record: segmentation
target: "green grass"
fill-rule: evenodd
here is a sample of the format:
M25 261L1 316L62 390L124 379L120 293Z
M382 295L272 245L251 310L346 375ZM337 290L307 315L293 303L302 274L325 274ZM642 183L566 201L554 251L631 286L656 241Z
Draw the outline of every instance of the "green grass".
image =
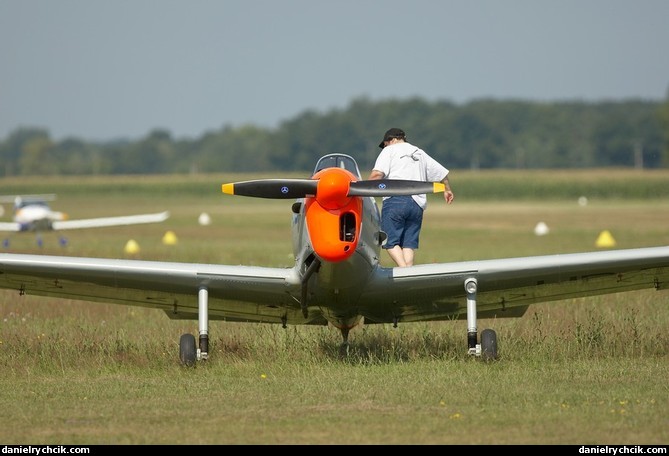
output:
M178 364L178 338L184 332L197 333L196 321L171 321L159 311L103 304L33 297L0 290L0 441L4 444L622 444L666 445L669 440L669 294L665 291L644 291L534 305L523 318L497 321L479 320L479 329L492 326L498 333L500 361L485 363L466 355L466 321L365 326L351 332L351 355L344 361L337 355L342 336L333 328L210 322L210 359L189 370ZM53 181L36 191L33 182L12 182L12 192L59 194L53 205L75 218L171 210L167 223L67 232L68 247L60 247L55 233L44 235L44 247L37 248L32 234L12 234L9 252L128 258L123 246L132 238L141 246L136 258L193 262L291 266L290 202L225 196L217 192L228 176L187 178L99 178L70 182ZM438 200L430 201L416 261L420 263L596 250L595 241L601 230L610 230L618 248L669 245L669 201L665 198L591 197L583 207L573 197L542 199L528 194L518 199L468 200L464 187L451 207ZM607 186L620 189L629 176L614 174ZM177 245L165 245L160 241L168 229L177 234ZM543 220L551 232L537 237L532 229ZM212 225L200 226L196 220L203 211L211 215ZM555 175L564 187L573 183L563 176ZM214 190L200 194L196 187Z

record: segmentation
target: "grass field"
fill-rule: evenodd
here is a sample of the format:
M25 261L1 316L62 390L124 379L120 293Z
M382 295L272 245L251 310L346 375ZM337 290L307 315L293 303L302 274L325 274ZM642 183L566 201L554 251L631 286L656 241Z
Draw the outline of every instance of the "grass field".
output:
M0 290L0 442L4 444L635 444L668 445L669 438L669 293L652 290L534 305L522 319L479 322L479 327L493 327L498 333L501 360L487 364L466 355L466 321L366 326L351 333L352 355L344 361L337 356L341 337L336 329L210 322L210 360L194 369L181 368L178 361L178 337L185 332L196 333L197 322L174 322L158 311L96 303L40 298ZM56 233L44 234L44 245L37 248L33 234L11 234L8 252L58 254L210 263L291 266L290 202L233 197L220 194L220 183L249 176L151 177L7 180L0 193L58 193L54 206L76 218L169 210L172 216L165 223L67 232L68 246L60 247ZM560 173L507 177L489 172L491 199L468 197L468 189L487 184L476 176L455 180L456 202L449 207L437 200L430 201L416 261L422 263L598 250L595 241L601 232L609 229L618 248L669 245L669 197L669 172L649 175L595 172L602 188L586 193L587 178ZM578 188L550 198L530 190L511 199L502 195L519 177L533 188ZM653 197L620 194L620 190L644 181ZM124 247L131 238L141 247L136 255L125 254ZM176 233L176 246L161 242L167 230ZM550 233L537 237L533 228L543 221ZM196 222L205 211L213 223L203 227ZM578 196L589 197L586 205L577 204Z

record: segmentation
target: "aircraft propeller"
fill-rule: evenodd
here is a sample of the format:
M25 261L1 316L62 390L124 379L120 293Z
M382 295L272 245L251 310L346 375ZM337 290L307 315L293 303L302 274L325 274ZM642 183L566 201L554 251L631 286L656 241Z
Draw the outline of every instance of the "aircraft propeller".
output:
M222 190L224 194L276 199L292 199L310 196L316 196L322 184L322 179L262 179L241 182L222 184ZM437 193L445 191L445 185L440 182L431 182L390 179L349 181L345 196L370 196L375 197L409 195L424 193Z

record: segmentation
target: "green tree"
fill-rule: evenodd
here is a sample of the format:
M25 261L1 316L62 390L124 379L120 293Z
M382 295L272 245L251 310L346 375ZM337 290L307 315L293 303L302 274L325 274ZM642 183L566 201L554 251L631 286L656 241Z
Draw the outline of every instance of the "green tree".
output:
M48 141L49 135L47 130L39 128L19 128L12 132L4 142L0 143L0 175L7 176L28 175L22 173L20 161L22 156L22 152L26 143L33 140L40 139L44 139ZM29 175L31 170L25 170Z
M59 170L53 152L53 143L48 136L37 136L27 140L22 146L19 162L20 175L57 175Z
M660 126L663 144L661 153L660 164L663 167L669 167L669 89L668 87L665 101L658 107L658 122Z

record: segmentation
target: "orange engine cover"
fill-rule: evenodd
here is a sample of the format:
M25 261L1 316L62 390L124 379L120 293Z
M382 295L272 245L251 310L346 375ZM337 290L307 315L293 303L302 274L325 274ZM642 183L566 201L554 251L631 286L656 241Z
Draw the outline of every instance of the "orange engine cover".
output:
M306 224L312 245L317 255L324 260L334 262L343 261L353 254L357 245L361 223L362 201L360 197L348 197L349 183L358 179L350 172L341 168L327 168L315 174L313 178L319 180L316 196L305 199Z

